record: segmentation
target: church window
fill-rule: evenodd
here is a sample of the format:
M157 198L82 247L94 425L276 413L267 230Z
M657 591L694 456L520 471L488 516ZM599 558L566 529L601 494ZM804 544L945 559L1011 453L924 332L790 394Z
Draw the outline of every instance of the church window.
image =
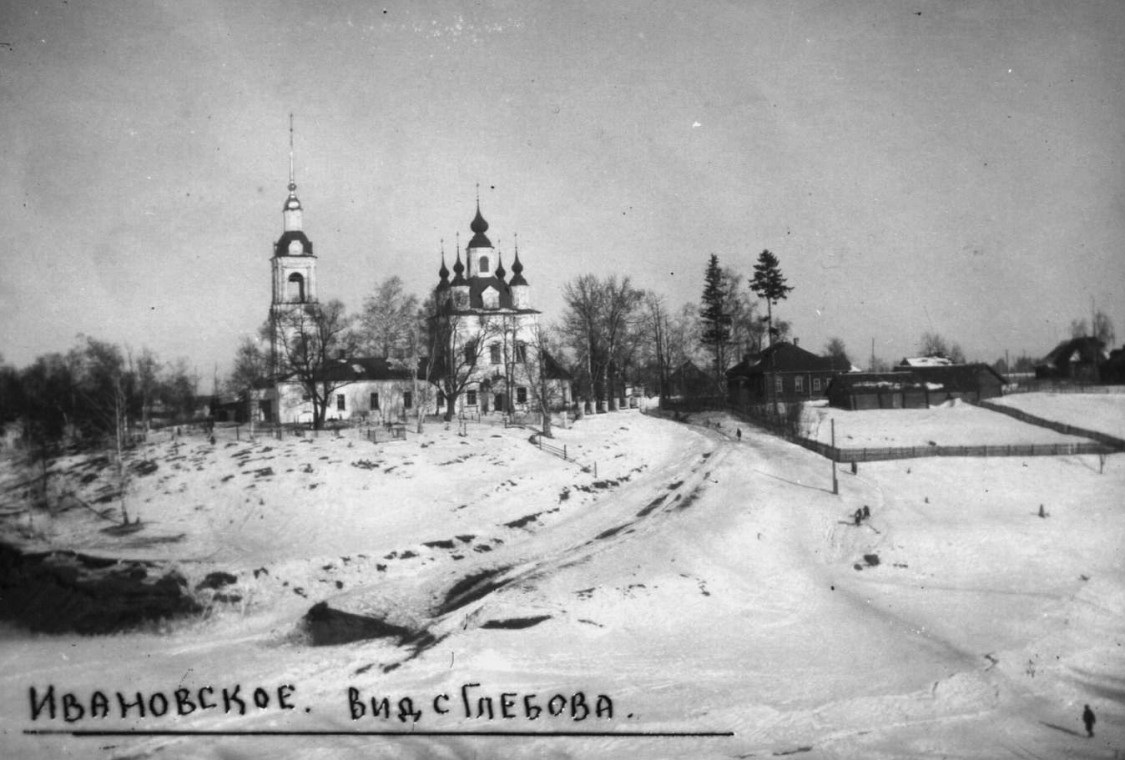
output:
M413 405L412 391L403 391L403 408L407 410L411 409Z
M501 348L499 344L495 343L490 345L490 363L496 365L501 363Z
M474 390L467 390L466 393L466 405L471 406L477 406L477 392Z
M516 397L517 403L522 404L527 404L527 388L522 386L516 388Z
M479 259L479 270L482 275L487 274L489 270L489 266L490 262L487 256L481 256Z
M464 353L465 361L470 365L475 363L476 359L477 341L474 340L467 342L464 348Z
M370 394L370 410L375 411L379 410L379 393L375 392Z
M515 351L516 357L516 361L520 363L526 363L527 359L527 347L525 343L519 342L516 346Z
M337 394L336 398L337 410L344 411L346 407L345 394Z
M290 302L296 302L301 303L305 302L305 282L304 278L300 273L294 272L288 277L287 294L287 300Z

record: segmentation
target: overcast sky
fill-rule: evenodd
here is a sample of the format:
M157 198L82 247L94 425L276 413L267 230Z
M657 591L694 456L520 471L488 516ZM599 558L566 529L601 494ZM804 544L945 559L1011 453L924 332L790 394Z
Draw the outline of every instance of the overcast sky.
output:
M1125 336L1125 44L1125 2L640 2L350 3L64 2L6 2L0 13L0 221L0 355L16 366L73 345L78 332L190 362L208 381L215 363L225 372L240 336L253 333L268 313L271 245L281 232L288 171L288 114L295 113L297 179L306 229L317 251L319 297L339 297L354 311L379 280L397 273L419 297L436 282L441 237L452 260L455 232L466 243L477 181L490 236L510 266L514 232L535 303L550 324L561 314L561 285L581 273L630 275L637 285L662 293L673 308L698 299L709 253L747 274L763 247L776 253L794 291L778 311L806 347L819 351L831 336L842 337L856 360L865 363L873 340L885 360L911 354L927 329L960 343L970 358L992 361L1007 351L1042 356L1097 304Z

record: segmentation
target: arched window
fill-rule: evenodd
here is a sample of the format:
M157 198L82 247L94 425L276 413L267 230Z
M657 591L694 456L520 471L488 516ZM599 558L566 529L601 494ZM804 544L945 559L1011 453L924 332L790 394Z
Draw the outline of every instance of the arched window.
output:
M488 257L482 255L479 259L479 266L480 274L487 274L489 270L489 261Z
M288 277L287 292L287 300L290 302L297 302L301 303L305 302L305 282L304 278L300 273L294 272Z

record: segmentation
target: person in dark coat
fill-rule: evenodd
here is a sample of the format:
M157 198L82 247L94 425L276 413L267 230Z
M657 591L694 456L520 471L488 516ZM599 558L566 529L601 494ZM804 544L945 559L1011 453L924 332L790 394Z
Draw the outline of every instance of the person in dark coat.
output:
M736 430L737 440L741 442L742 434L741 429L737 428Z
M854 523L857 527L861 524L863 516L861 511L863 510L857 509L854 514Z
M1088 736L1092 738L1094 735L1093 728L1096 721L1096 718L1092 710L1088 704L1086 704L1083 711L1082 718L1086 728Z
M862 509L862 515L864 519L868 519L870 516L870 510L868 505L864 505Z

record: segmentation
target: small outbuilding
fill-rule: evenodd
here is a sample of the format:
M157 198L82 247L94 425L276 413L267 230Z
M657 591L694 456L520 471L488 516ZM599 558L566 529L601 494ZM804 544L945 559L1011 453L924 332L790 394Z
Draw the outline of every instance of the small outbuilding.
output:
M827 390L829 405L838 408L852 410L887 409L923 409L929 407L929 391L926 384L911 374L902 372L883 373L847 373L832 378Z
M926 366L896 367L896 372L907 372L918 381L927 385L930 405L957 399L974 402L1000 396L1008 381L990 366L982 363Z

